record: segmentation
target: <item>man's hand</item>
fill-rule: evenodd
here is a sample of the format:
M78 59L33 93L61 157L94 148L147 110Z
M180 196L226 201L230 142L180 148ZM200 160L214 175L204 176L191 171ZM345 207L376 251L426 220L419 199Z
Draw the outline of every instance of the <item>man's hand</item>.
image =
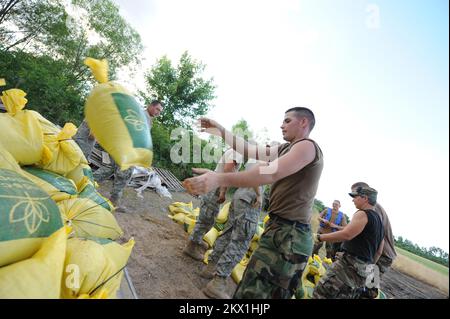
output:
M187 192L193 195L198 195L207 193L210 191L219 187L217 173L207 169L193 168L192 171L196 174L200 174L200 176L189 178L183 181L183 185Z
M323 218L319 217L319 220L327 226L330 226L330 222L327 220Z
M200 128L201 126L201 132L207 132L207 133L221 137L223 132L225 131L224 127L217 122L211 119L205 117L201 117L200 119L199 117Z

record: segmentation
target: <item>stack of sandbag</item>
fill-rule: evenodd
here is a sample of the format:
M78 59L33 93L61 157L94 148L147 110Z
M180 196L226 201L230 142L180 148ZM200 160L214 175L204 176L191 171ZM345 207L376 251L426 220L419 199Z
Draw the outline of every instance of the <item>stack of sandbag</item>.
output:
M169 218L183 226L185 231L189 234L191 233L194 227L199 214L200 210L199 208L193 208L192 202L187 203L179 202L175 202L170 204L168 208L169 212Z
M5 150L0 149L0 159L9 158L6 162L0 161L0 299L7 298L59 298L61 279L65 254L67 234L58 208L50 196L33 182L12 169L8 168L10 159Z
M130 239L127 243L121 245L111 240L94 238L70 238L67 242L67 251L64 265L65 267L61 284L61 297L65 299L72 299L77 298L82 299L91 298L96 299L115 298L121 282L124 270L134 245L134 240Z
M184 230L189 234L191 233L195 226L200 210L198 207L194 209L192 203L175 202L168 206L169 213L168 217L180 224L184 226ZM223 230L228 219L229 211L230 206L231 202L225 202L221 208L215 220L214 226L204 235L203 240L208 244L209 248L212 248L216 239L218 238Z
M0 113L0 127L2 131L0 135L0 298L114 298L119 287L122 274L134 243L132 240L123 246L111 241L118 239L123 233L112 213L113 207L109 201L97 192L90 168L80 148L71 138L76 133L76 127L69 122L61 129L35 111L23 110L27 101L24 91L17 89L2 91L1 99L8 113ZM104 255L102 262L97 262L99 251ZM90 244L78 244L81 240ZM86 287L86 278L91 279Z

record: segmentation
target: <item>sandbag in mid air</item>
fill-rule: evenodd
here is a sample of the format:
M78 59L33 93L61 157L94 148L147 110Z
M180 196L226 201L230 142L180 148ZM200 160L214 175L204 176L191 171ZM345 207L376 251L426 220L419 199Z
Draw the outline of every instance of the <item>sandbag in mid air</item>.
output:
M132 166L141 166L147 168L151 167L153 156L153 147L150 132L150 125L146 115L144 109L128 91L122 86L116 83L108 81L107 71L107 60L100 61L92 58L87 58L85 62L91 69L95 77L99 83L92 91L86 101L85 108L85 116L92 133L98 142L112 157L122 170L126 169Z

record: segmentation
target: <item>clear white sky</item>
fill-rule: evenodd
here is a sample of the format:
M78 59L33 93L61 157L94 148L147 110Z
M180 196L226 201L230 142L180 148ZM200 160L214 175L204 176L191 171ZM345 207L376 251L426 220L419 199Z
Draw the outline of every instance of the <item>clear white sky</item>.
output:
M208 115L229 128L241 118L245 118L255 132L267 127L271 140L282 141L280 126L286 109L295 106L308 106L315 112L317 122L311 136L323 149L325 164L317 196L328 206L335 199L340 199L343 211L351 217L355 210L348 193L350 184L364 180L379 191L379 201L388 212L395 236L403 236L422 246L438 246L449 252L449 179L448 175L449 151L448 141L449 83L448 0L417 1L319 0L298 1L176 0L116 0L124 17L140 33L146 49L143 69L150 67L164 53L175 62L186 49L195 58L207 65L206 76L213 76L217 86L215 107ZM142 75L128 80L128 85L143 88Z

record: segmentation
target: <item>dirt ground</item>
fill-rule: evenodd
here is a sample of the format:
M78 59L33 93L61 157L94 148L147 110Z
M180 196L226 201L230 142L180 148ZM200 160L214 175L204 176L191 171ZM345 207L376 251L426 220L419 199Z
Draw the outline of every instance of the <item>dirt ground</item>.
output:
M134 189L127 187L124 192L124 203L130 214L116 213L115 215L124 232L124 240L134 237L136 243L128 263L127 268L138 296L141 299L198 299L207 298L202 292L202 288L207 284L208 280L201 278L199 274L204 264L185 256L182 252L188 237L182 226L174 222L168 216L168 205L175 201L188 202L192 201L195 207L199 207L199 200L183 192L172 192L173 199L161 197L151 190L143 191L144 199L137 197ZM437 289L398 271L391 269L386 275L382 283L381 288L386 294L388 298L403 299L422 299L449 298L443 293ZM106 196L110 195L111 181L106 181L100 185L99 191ZM232 295L237 286L230 277L228 283L229 294Z

